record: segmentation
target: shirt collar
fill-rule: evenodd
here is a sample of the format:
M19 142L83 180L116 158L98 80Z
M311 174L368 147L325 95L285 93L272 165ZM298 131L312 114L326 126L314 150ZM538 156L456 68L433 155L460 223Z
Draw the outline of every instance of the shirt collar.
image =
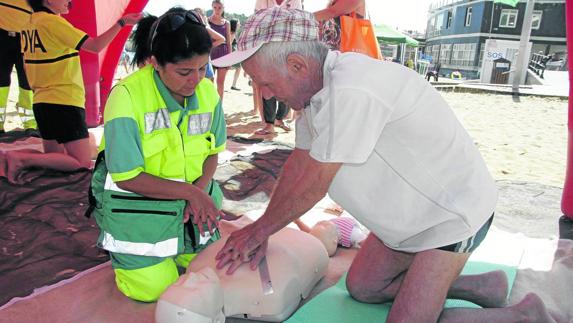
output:
M317 107L321 107L324 98L329 92L330 83L332 76L332 72L336 64L338 58L341 52L335 51L329 51L323 65L323 88L311 97L310 104Z
M166 105L169 112L172 113L177 111L186 110L195 110L199 108L198 103L197 97L196 97L195 93L191 96L185 98L185 107L181 106L173 97L163 82L160 78L157 71L154 70L153 75L154 80L158 90Z

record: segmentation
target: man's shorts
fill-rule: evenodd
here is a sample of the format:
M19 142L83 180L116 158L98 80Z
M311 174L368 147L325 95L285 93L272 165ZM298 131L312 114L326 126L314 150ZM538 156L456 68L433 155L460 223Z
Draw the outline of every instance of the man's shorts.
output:
M436 249L457 253L470 253L474 251L481 243L485 238L493 220L494 214L492 214L488 221L481 227L475 235L463 241L453 244L438 248Z
M33 106L34 115L42 138L46 140L55 140L59 143L62 144L81 139L90 138L85 120L85 109L67 105L44 103L34 103Z

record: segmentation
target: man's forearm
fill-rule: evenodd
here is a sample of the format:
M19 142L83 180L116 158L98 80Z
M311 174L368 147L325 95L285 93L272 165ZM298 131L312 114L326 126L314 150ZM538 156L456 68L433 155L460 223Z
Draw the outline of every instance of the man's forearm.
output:
M276 185L265 213L257 223L261 232L268 236L278 231L309 210L325 196L332 181L341 164L329 163L320 163L311 158L307 151L295 150L286 163Z

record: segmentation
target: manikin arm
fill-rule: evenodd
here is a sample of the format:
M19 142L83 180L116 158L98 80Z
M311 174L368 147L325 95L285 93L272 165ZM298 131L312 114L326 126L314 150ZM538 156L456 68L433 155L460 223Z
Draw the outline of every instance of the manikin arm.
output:
M311 228L304 223L300 218L298 218L293 221L301 231L308 233L311 231Z
M310 209L325 196L334 177L343 164L337 163L322 163L313 159L306 150L295 149L285 164L272 195L268 206L262 217L255 222L238 231L232 233L225 245L217 255L216 259L218 260L217 269L230 265L226 273L231 274L244 262L250 262L252 270L256 269L260 261L265 255L267 239L271 235L287 225Z

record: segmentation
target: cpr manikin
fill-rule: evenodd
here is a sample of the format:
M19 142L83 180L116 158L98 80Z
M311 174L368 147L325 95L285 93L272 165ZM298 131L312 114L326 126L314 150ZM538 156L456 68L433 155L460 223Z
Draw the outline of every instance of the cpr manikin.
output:
M226 242L227 234L220 240L213 243L199 254L190 264L187 274L181 276L178 281L166 290L157 303L156 312L156 321L160 323L181 322L224 322L225 316L276 322L283 321L295 311L302 299L306 298L318 281L325 275L329 258L323 245L319 240L310 235L295 229L286 228L270 237L266 257L268 268L268 277L272 283L266 285L262 267L253 271L247 266L242 266L232 275L227 275L224 270L217 270L215 256Z

